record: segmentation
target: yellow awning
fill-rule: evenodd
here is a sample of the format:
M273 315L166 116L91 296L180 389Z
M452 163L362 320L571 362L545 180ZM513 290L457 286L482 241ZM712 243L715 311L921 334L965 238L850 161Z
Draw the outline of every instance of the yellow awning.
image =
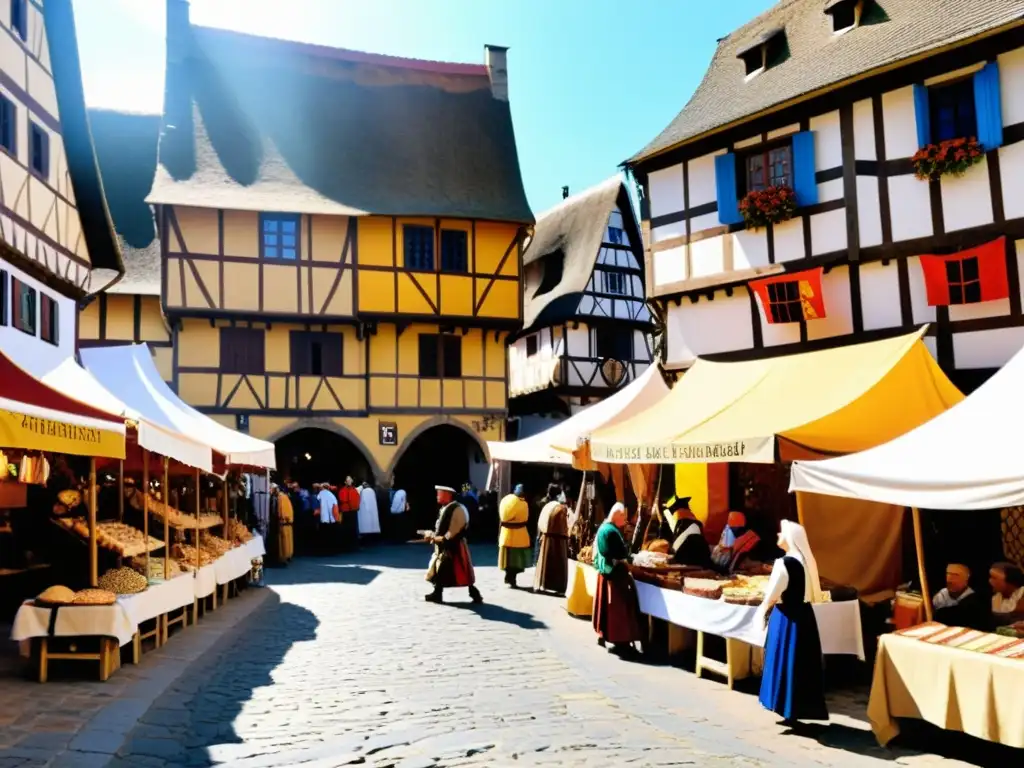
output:
M592 434L590 452L595 461L611 463L701 463L734 462L770 463L776 460L776 437L783 460L802 454L843 454L867 449L903 434L964 399L941 370L922 341L925 328L915 333L875 342L840 347L814 352L746 362L717 363L699 359L663 401L630 419Z

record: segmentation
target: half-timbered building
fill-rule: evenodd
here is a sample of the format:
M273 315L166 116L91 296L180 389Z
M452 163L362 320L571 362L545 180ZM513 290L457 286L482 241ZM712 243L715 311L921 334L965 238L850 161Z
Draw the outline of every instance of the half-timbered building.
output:
M627 189L618 175L590 189L566 199L539 217L525 251L523 289L524 327L509 347L511 414L518 416L540 414L565 416L611 393L636 378L650 364L652 319L645 302L642 242Z
M641 187L649 296L665 309L668 366L683 369L700 357L736 359L802 351L903 333L928 322L927 343L946 372L968 390L1024 345L1020 268L1024 229L1024 3L1019 0L959 0L954 4L914 0L784 0L721 40L704 79L677 118L627 164Z
M504 48L488 47L484 65L402 59L194 26L184 0L168 0L166 102L151 162L140 160L149 184L142 196L117 158L104 163L105 183L126 191L126 227L142 222L130 243L129 272L141 275L130 295L109 294L90 320L93 342L148 341L146 327L163 339L156 313L145 314L148 297L157 295L169 335L167 378L183 399L226 424L279 443L282 472L338 479L347 474L382 483L403 466L437 467L440 483L486 478L485 441L502 437L507 404L506 342L522 321L520 278L523 238L533 219L523 191L509 107ZM147 132L142 117L110 116L115 146L119 133ZM146 229L146 204L152 206L156 230ZM127 175L120 186L107 179L108 173Z
M0 348L22 366L39 373L75 353L78 302L92 292L121 277L121 258L107 214L84 103L73 12L70 0L14 0L0 4Z

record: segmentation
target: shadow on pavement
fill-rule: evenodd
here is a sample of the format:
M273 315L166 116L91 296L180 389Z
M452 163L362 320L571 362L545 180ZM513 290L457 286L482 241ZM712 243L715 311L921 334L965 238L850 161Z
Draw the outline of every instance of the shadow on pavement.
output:
M477 614L481 618L487 621L505 623L529 630L547 629L547 624L536 619L531 614L507 608L500 605L485 602L481 604L475 604L470 602L460 603L447 603L443 606Z
M273 593L259 612L258 620L245 625L244 634L231 636L225 644L203 658L189 674L172 685L145 714L128 736L118 756L109 766L149 765L161 759L168 766L205 766L226 761L224 757L243 741L235 731L233 724L256 689L274 684L273 673L294 643L314 640L319 622L313 613L295 604L283 602Z

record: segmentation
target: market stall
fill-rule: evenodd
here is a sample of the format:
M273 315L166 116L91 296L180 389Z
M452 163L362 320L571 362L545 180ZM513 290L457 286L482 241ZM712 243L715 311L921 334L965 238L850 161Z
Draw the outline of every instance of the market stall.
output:
M746 362L718 363L699 360L660 404L620 423L595 431L585 447L589 458L599 463L637 465L691 463L786 463L796 458L847 453L877 445L911 430L963 399L942 372L921 340L922 331L877 342ZM836 584L853 586L861 596L895 586L900 579L901 519L890 506L864 503L839 515L821 504L809 510L798 496L798 515L806 527L824 576ZM861 629L850 622L841 625L848 636L841 645L849 649L859 647L852 635ZM776 518L788 517L789 509L773 511ZM696 623L679 612L676 621Z
M968 398L926 423L886 443L860 452L821 461L795 461L792 468L791 491L828 498L859 499L911 508L919 528L919 509L971 512L1024 504L1024 476L1017 444L1024 425L1024 413L1019 405L1019 394L1024 386L1024 352L1018 352L1006 365ZM1024 746L1024 714L1020 711L1019 681L1024 673L1024 660L989 653L977 654L946 642L938 644L906 635L883 636L876 665L870 712L876 735L884 744L899 732L894 717L914 717L947 728L1016 747ZM929 586L922 566L922 586L929 617L931 612Z

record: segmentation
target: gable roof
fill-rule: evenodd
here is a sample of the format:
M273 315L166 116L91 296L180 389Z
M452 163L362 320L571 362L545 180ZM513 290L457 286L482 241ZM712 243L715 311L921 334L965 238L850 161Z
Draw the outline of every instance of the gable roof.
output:
M684 108L658 136L626 163L634 165L668 149L788 101L919 54L996 29L1024 18L1024 0L957 0L951 3L934 0L874 0L860 26L840 35L833 34L831 16L825 13L826 0L781 0L767 11L721 40L704 78ZM779 27L785 28L788 51L782 61L746 81L743 61L736 57L741 51Z
M531 223L533 219L523 188L509 103L493 93L489 71L485 66L399 59L188 25L180 35L169 29L164 133L160 141L157 173L149 198L151 202L224 208L349 215L381 214L461 217Z
M531 239L524 253L524 268L546 256L560 251L564 255L562 279L554 289L537 296L527 293L524 297L524 331L568 318L574 315L592 274L601 249L610 215L617 205L620 209L630 242L635 245L641 241L628 194L620 176L616 175L593 187L568 198L539 216Z
M71 0L48 0L42 9L61 127L61 135L79 219L93 269L106 269L121 273L123 268L120 250L107 209L103 187L96 159L84 97L74 13Z
M97 157L110 214L121 245L125 272L121 280L108 289L107 293L161 295L160 243L152 209L146 200L155 173L161 116L91 108L89 115Z

